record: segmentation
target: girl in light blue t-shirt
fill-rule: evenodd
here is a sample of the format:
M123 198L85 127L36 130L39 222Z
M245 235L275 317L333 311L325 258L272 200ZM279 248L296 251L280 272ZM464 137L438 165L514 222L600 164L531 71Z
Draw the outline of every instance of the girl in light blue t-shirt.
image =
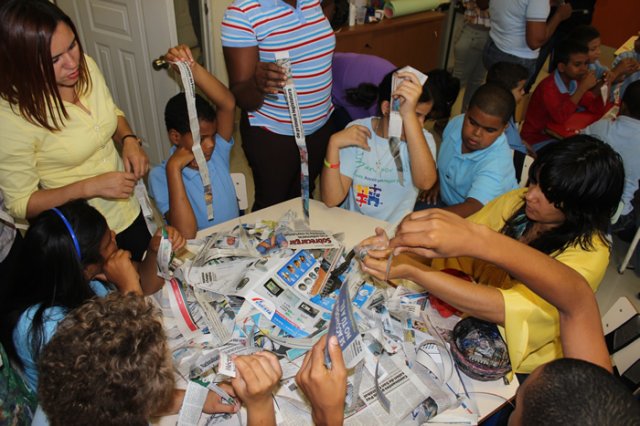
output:
M3 318L0 323L2 342L6 349L23 367L27 383L32 391L36 392L38 379L37 362L41 349L52 338L58 324L68 312L94 296L102 297L114 288L124 293L132 292L149 294L158 290L164 281L156 275L156 256L160 240L159 235L151 239L145 260L140 265L132 261L130 252L117 248L114 231L110 230L104 217L82 199L43 212L34 219L25 237L24 245L16 270L16 278L2 285L0 305ZM170 228L169 233L175 248L184 244L184 239L174 230Z
M434 101L427 81L423 86L412 72L403 72L396 70L385 76L378 89L378 100L381 117L372 117L352 122L346 129L333 135L328 144L321 180L322 201L330 207L338 206L389 222L397 222L413 208L420 189L430 189L436 180L435 151L435 140L423 127L426 117L432 109ZM402 119L401 139L389 138L389 129L391 102L399 104L399 112ZM391 94L392 79L394 72L402 81Z

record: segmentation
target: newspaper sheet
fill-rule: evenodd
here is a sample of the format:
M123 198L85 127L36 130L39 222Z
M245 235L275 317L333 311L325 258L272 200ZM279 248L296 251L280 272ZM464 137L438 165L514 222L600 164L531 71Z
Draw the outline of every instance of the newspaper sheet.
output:
M451 377L451 367L436 368L419 352L423 342L441 335L446 337L455 324L455 318L442 318L430 306L426 293L403 287L393 288L360 273L353 251L344 258L342 246L335 248L319 241L307 249L298 248L309 235L320 236L327 233L293 232L295 217L289 214L279 221L239 225L230 232L217 233L211 238L189 241L189 250L196 255L182 257L163 289L155 298L163 311L165 329L177 374L185 380L221 381L230 379L235 373L232 355L249 354L259 350L269 350L278 356L284 371L281 385L276 393L278 424L309 424L311 408L294 381L303 356L324 333L339 336L349 371L345 424L421 424L437 414L441 419L455 418L472 425L477 418L477 410L468 404L464 410L445 411L457 406L462 398L459 382L442 384L436 378ZM199 424L238 424L247 418L243 416L201 416ZM433 362L443 364L442 357L432 354ZM301 244L291 243L287 238L293 236L301 240ZM261 245L265 254L255 248ZM445 417L450 411L456 417Z

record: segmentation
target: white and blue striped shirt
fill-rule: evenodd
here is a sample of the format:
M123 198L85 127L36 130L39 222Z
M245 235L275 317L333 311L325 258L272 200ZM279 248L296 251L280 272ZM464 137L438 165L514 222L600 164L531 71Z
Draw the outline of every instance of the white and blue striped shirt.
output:
M333 52L335 48L335 36L322 10L319 0L298 0L296 9L281 0L235 0L227 9L222 24L222 43L224 47L238 48L258 46L260 62L275 62L275 52L288 50L291 60L293 77L297 92L306 136L312 134L326 123L333 109L331 98L332 76L331 68ZM285 135L293 135L293 131L287 105L282 93L278 93L276 97L266 97L262 106L255 111L248 112L250 125L263 127L274 133Z

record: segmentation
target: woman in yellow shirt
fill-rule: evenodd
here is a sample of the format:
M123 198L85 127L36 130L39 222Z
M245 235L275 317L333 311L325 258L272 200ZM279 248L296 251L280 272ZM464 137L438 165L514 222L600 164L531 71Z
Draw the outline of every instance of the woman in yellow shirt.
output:
M527 284L540 288L552 288L588 285L595 291L604 275L609 259L610 244L605 237L610 220L618 205L622 193L624 174L621 158L610 146L592 137L580 135L565 140L540 151L529 172L530 187L513 191L494 200L466 221L454 221L439 210L417 212L405 217L389 247L432 259L430 267L413 255L401 255L395 258L390 274L390 278L407 278L421 285L438 297L469 315L495 323L507 344L512 368L515 373L530 373L539 365L563 356L559 334L560 323L557 309L528 288ZM383 279L386 272L386 251L372 251L363 263L366 271ZM438 271L445 268L456 268L470 275L480 286ZM505 244L505 236L517 240L522 244ZM550 257L532 256L532 248Z
M54 3L37 0L9 0L0 10L0 59L4 65L0 69L0 131L3 139L0 145L0 188L4 193L7 207L12 215L19 218L32 218L44 211L75 199L86 199L105 216L111 229L118 233L118 245L131 251L134 259L140 259L150 239L137 201L133 195L134 184L148 171L148 159L122 112L115 105L103 77L94 61L84 54L73 22ZM122 159L115 146L121 147Z

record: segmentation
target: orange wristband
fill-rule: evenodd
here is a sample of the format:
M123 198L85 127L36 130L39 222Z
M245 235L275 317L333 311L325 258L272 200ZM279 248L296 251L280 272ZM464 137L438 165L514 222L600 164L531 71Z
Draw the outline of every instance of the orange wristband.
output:
M338 169L340 165L340 162L338 162L334 164L328 162L326 158L324 160L324 166L327 168L334 169Z

